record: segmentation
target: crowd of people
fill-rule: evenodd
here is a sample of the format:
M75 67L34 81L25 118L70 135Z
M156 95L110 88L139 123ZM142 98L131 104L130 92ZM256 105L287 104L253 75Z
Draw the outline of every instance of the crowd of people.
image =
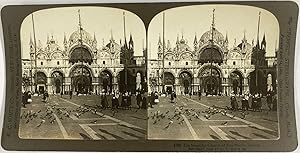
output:
M239 106L239 102L237 99L238 96L232 93L230 97L230 101L231 109L235 111L239 110L239 108L241 108L243 111L249 110L261 112L262 110L263 104L263 100L261 100L265 97L260 93L257 93L253 95L252 95L249 93L243 94L240 101L241 103L241 107L240 107ZM266 101L266 103L269 111L276 111L277 109L277 94L274 93L270 91L268 91L266 97L265 95Z
M103 109L107 109L110 108L109 102L111 102L111 109L131 109L133 105L132 104L133 98L137 99L136 100L136 104L138 109L146 109L147 107L147 100L145 95L138 91L136 94L132 94L131 92L123 92L125 93L113 92L111 93L103 92L100 97L102 110Z

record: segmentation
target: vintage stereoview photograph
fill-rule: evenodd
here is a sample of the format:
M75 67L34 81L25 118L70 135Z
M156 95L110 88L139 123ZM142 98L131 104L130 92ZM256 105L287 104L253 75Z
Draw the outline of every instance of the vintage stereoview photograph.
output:
M237 5L195 5L169 9L159 13L152 20L149 26L148 35L148 91L150 95L150 106L148 110L148 139L153 140L275 140L280 137L279 132L277 101L277 56L279 40L279 24L274 15L266 10L256 7Z
M19 127L19 138L24 139L44 139L101 140L133 140L146 139L147 129L147 104L146 99L147 93L145 52L146 54L146 31L142 20L135 14L125 10L106 7L63 7L36 11L26 17L23 22L21 28L22 76L22 102Z

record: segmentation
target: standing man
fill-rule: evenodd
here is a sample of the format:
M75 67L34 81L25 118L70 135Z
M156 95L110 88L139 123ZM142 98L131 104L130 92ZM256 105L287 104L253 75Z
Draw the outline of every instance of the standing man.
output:
M142 96L140 92L139 91L136 98L138 107L140 110L141 106L140 105L142 101Z
M199 90L198 95L199 100L201 100L201 90L200 92Z
M70 95L70 99L72 99L72 94L73 96L72 90L70 90L69 95Z
M267 104L270 111L272 110L272 95L270 89L267 93Z

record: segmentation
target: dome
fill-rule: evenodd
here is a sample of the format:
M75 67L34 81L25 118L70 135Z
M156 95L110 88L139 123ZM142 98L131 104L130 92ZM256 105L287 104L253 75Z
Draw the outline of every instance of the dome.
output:
M206 32L201 36L200 41L201 44L205 43L211 40L212 36L212 30L210 30ZM224 37L218 30L214 29L213 31L214 37L214 42L220 43L218 42L224 42Z
M52 39L51 41L50 39L50 41L47 45L45 49L45 52L51 53L61 51L61 49L59 45Z
M241 43L236 47L239 47L243 53L253 52L252 51L252 45L247 42L248 41L243 40L242 43Z
M85 30L81 30L81 33L83 41L84 42L88 44L91 44L93 41L93 39L91 35L86 31ZM80 30L76 30L78 31L73 32L70 37L69 40L70 44L72 44L76 42L81 38L80 34Z
M192 51L190 47L187 45L187 41L182 37L182 39L179 41L177 41L176 46L174 49L174 52L182 53L188 51Z

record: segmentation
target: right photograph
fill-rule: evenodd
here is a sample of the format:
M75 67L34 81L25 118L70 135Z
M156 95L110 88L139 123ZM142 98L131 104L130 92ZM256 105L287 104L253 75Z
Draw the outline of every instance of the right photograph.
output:
M148 114L148 139L153 140L277 140L280 136L277 104L277 53L279 49L279 25L275 16L267 10L256 7L240 5L195 5L169 9L159 13L152 20L148 29L148 52L147 59L149 103Z

